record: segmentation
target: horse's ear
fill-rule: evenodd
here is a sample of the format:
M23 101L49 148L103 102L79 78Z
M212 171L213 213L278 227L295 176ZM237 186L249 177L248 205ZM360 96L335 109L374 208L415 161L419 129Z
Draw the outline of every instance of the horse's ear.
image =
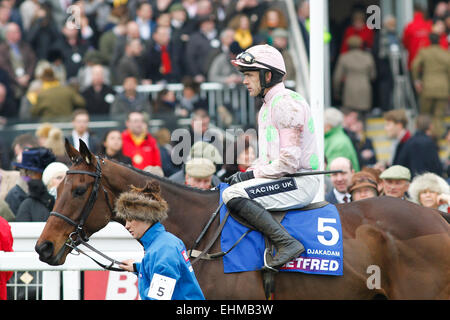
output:
M79 157L80 159L80 154L71 144L67 138L65 138L65 148L66 152L70 159L73 164Z
M86 145L83 140L79 139L80 151L81 158L89 165L92 165L93 163L94 156L90 151Z

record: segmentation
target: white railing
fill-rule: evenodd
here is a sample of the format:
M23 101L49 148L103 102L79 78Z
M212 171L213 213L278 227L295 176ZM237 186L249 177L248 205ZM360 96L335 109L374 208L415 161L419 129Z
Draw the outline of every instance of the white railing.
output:
M0 251L0 271L42 271L42 277L38 280L42 282L42 300L56 300L60 299L69 300L77 300L82 298L80 272L88 270L104 270L86 256L69 254L63 266L51 266L40 261L34 247L44 227L45 223L17 223L10 223L14 241L13 246L13 252L4 252ZM117 223L111 222L103 229L92 236L89 242L91 245L109 256L119 261L127 259L141 260L143 256L143 250L139 243L133 238L124 227ZM83 248L84 251L106 264L108 262L86 248ZM11 288L18 283L7 285ZM62 285L62 298L60 293ZM127 272L128 276L132 275Z
M208 112L213 121L216 125L220 125L217 118L217 107L224 105L228 105L231 109L232 114L236 124L243 125L255 125L255 120L256 108L254 98L249 96L247 88L243 84L229 85L222 83L210 82L200 83L200 97L208 102ZM165 88L174 92L177 98L181 99L184 85L180 83L162 85L164 84L138 85L137 91L147 94L154 100L156 99L158 93ZM296 88L296 82L291 80L284 81L284 83L287 88L294 89ZM124 91L122 86L116 86L115 89L118 92Z

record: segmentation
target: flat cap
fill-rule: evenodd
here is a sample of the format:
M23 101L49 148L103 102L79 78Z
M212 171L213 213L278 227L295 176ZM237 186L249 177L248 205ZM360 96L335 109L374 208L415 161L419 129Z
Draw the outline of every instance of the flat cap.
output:
M206 158L210 160L215 164L222 164L223 162L223 158L220 153L218 149L212 144L203 141L199 141L195 143L192 146L190 150L189 157L188 159L199 158Z
M216 169L214 163L210 160L206 158L196 158L189 160L186 164L186 172L190 177L197 178L206 178L213 175L215 173Z
M399 165L394 165L382 172L380 176L380 179L404 180L410 181L411 179L411 173L409 169L403 166Z

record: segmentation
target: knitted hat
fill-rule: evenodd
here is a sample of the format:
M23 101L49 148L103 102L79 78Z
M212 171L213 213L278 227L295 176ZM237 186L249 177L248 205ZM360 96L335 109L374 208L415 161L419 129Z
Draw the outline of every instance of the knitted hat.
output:
M42 176L42 180L45 186L47 186L55 175L59 173L68 171L69 169L64 163L58 162L53 162L48 165L43 172Z
M151 223L152 224L163 220L167 218L168 204L161 196L159 183L154 180L150 180L143 189L132 186L130 191L121 194L116 201L115 207L117 215L117 218L129 221L134 220L138 220Z

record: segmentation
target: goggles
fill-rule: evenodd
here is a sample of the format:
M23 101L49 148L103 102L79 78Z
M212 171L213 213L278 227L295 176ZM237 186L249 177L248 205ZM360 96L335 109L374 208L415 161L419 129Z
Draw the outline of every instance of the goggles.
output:
M251 53L247 52L242 52L237 55L236 59L246 64L251 64L256 62L255 58Z
M245 51L240 53L236 56L236 60L237 60L242 63L250 65L256 63L264 66L270 69L270 70L274 70L284 75L286 73L279 69L262 62L256 60L254 56L250 53Z

